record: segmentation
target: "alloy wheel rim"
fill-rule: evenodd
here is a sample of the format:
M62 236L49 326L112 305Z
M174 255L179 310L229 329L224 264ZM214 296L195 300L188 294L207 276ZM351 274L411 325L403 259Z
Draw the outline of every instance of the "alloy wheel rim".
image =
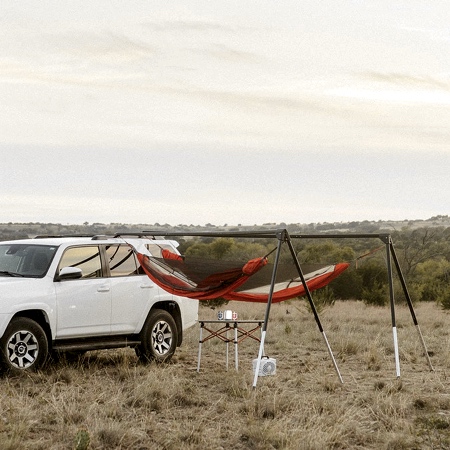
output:
M158 321L155 325L152 331L152 337L153 347L156 352L160 355L164 355L168 353L171 347L172 341L172 332L170 327L168 323L164 321Z
M30 332L26 330L20 330L11 336L7 344L8 359L11 365L19 369L25 369L31 366L36 360L39 350L39 345L35 336Z

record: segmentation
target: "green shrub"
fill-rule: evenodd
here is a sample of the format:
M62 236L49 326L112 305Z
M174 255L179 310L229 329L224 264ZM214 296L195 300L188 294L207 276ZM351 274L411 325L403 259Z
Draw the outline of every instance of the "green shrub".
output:
M364 288L362 294L362 299L366 305L380 306L385 306L388 302L389 297L387 291L386 286L379 282L375 282L371 288Z
M332 289L328 286L317 290L312 293L313 302L315 306L317 312L320 313L326 308L334 305L335 301L335 297ZM310 313L311 311L311 307L306 297L305 296L306 307Z

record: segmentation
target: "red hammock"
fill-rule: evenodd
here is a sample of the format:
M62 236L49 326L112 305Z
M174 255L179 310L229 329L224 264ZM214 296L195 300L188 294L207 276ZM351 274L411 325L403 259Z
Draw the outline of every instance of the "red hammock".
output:
M330 265L316 271L311 272L304 275L305 280L310 292L325 286L347 269L349 265L348 263L340 263L338 264ZM285 282L275 284L272 299L273 304L293 298L305 295L305 288L299 277L294 280L290 280ZM222 296L228 300L234 300L252 302L267 302L270 289L270 284L259 288L244 290L237 292L232 291Z
M246 288L248 279L263 268L268 262L266 257L255 258L242 265L226 261L209 260L208 263L196 261L188 263L180 256L167 250L162 250L162 259L136 252L137 257L144 271L154 282L165 290L175 295L201 300L209 300L221 297L230 300L253 302L267 302L271 286L261 282L257 287ZM347 263L342 263L319 268L304 275L309 290L312 291L325 286L345 270L350 265ZM305 295L305 289L297 273L295 278L290 277L288 281L275 284L272 299L273 303Z
M259 270L267 263L267 258L263 257L250 260L244 266L230 269L222 272L212 274L201 280L196 282L192 278L188 278L184 273L176 269L177 265L173 266L174 262L179 262L182 267L183 261L181 257L170 252L165 253L167 262L165 263L160 259L137 253L137 257L145 273L157 284L165 290L175 295L202 300L208 300L222 297L227 293L232 291L247 281L248 278ZM168 261L173 262L170 266Z

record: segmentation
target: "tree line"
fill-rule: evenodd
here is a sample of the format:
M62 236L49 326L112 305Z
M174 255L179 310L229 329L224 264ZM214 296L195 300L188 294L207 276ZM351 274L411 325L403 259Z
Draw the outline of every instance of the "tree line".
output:
M385 306L389 301L389 288L385 244L379 240L367 238L353 239L293 239L292 241L300 264L317 263L325 264L343 262L350 262L350 267L326 287L313 293L316 302L325 304L340 300L356 299L371 305ZM450 309L450 227L426 227L410 230L394 231L391 235L397 257L411 297L413 302L435 302L445 309ZM274 247L274 242L267 239L198 238L181 241L180 250L186 257L193 256L202 258L243 260L265 255ZM400 303L406 300L395 267L393 273L395 301ZM281 255L282 261L290 261L292 256L288 253Z
M297 239L292 241L300 264L350 262L350 267L328 286L314 293L315 300L326 304L339 300L356 299L372 305L385 305L389 300L385 245L380 240L356 238L354 239ZM404 228L390 232L398 259L411 297L414 302L422 301L438 303L443 309L450 309L450 227L442 226L425 226L413 228ZM272 250L276 244L273 239L242 239L201 237L180 239L180 250L182 254L204 258L245 260L264 255ZM71 225L36 223L20 224L3 224L0 228L0 240L20 239L42 234L62 235L67 234L113 234L117 232L139 232L146 228L142 225L110 224L86 223L82 225ZM405 298L394 269L394 285L396 302L403 302ZM311 224L300 230L293 225L287 226L289 232L314 233L318 231ZM163 225L155 224L162 229L180 231L187 230L192 232L192 227L184 226L171 227L167 224ZM435 220L448 220L447 216L438 216ZM195 229L202 231L209 228L196 226ZM288 253L281 258L292 259ZM217 227L207 224L217 231ZM254 226L256 230L264 228Z

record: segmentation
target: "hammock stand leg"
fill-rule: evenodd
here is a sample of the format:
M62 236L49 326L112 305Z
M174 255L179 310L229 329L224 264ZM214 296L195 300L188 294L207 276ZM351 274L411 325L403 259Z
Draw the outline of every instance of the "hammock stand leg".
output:
M311 295L310 291L308 287L302 270L299 262L295 253L295 249L294 249L290 240L288 240L287 243L289 248L298 272L303 285L305 289L305 292L316 322L321 333L323 337L329 354L338 377L339 381L343 384L343 380L335 359L327 338L319 317Z
M277 271L279 263L280 256L282 243L285 238L286 234L286 230L283 230L283 232L277 234L278 242L275 258L270 288L266 309L264 321L261 330L261 339L260 344L255 371L253 383L253 388L256 388L261 362L262 357L264 353L264 345L266 333L270 312L275 285Z
M414 324L418 333L419 339L422 345L430 370L434 372L434 368L431 361L421 330L416 317L411 298L407 288L405 280L398 261L392 241L390 243L390 248L392 256L402 287L409 309Z
M397 378L400 378L400 367L399 354L396 323L394 293L392 271L390 247L391 241L389 237L386 242L386 249L387 265L389 284L390 300L391 318L393 334L394 352L396 370L396 374Z

